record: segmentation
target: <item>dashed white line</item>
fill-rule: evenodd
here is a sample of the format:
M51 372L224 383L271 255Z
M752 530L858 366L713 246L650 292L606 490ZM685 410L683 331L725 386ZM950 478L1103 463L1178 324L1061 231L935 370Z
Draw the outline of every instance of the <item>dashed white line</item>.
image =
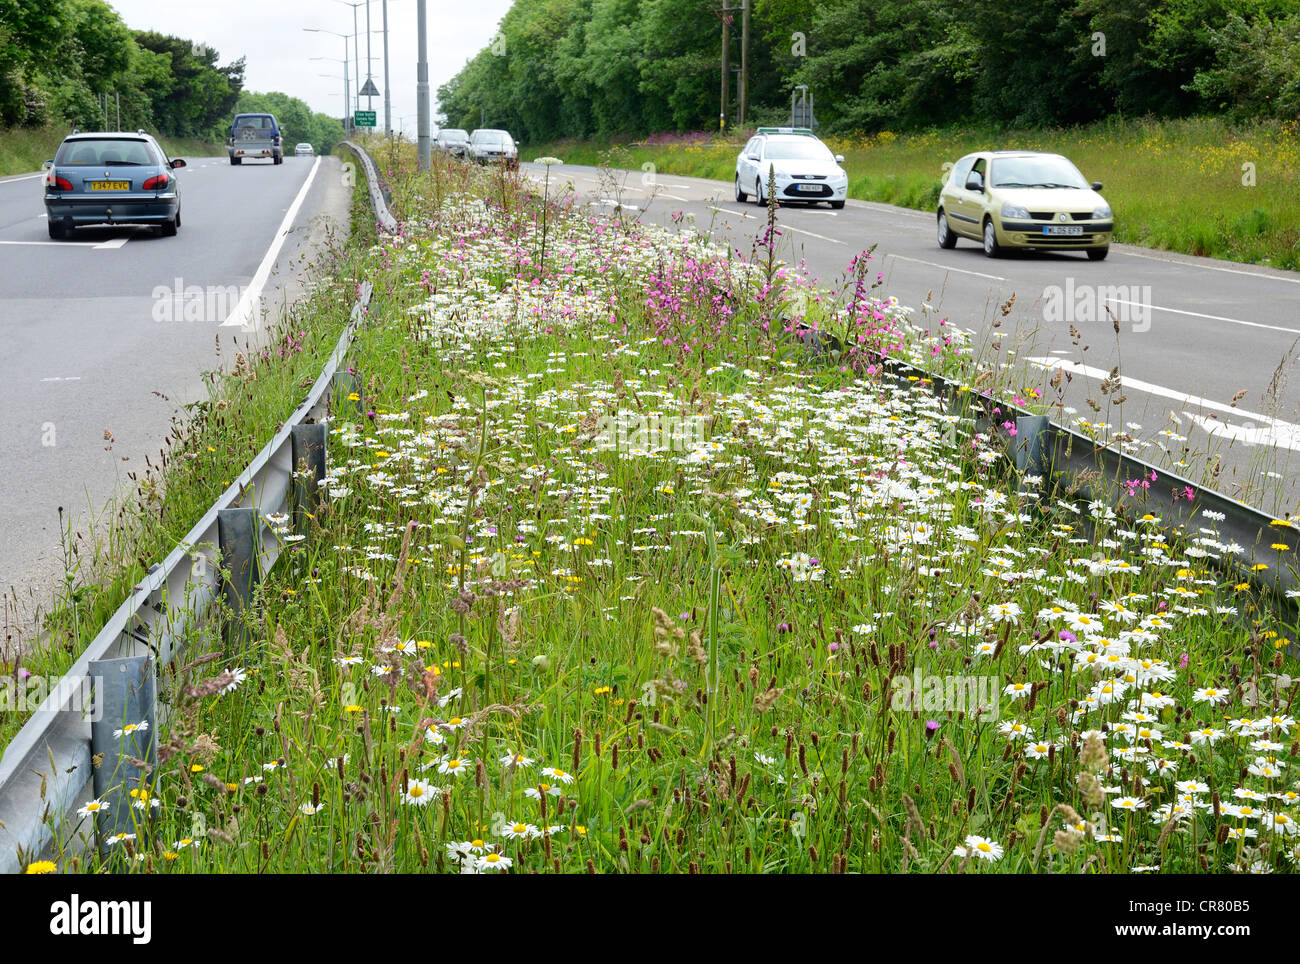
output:
M802 229L793 227L787 224L783 226L778 226L778 230L786 230L808 235L826 241L842 245L847 242Z
M40 381L44 383L49 382L63 382L80 381L82 376L67 376L65 377L51 377L41 378Z
M1185 310L1176 309L1152 305L1146 305L1140 302L1129 301L1114 299L1114 303L1182 315L1271 330L1300 335L1300 329L1292 328L1261 323Z
M94 246L96 250L114 250L122 247L130 240L130 236L111 239L104 242L98 243Z
M992 280L1004 282L1008 280L1004 277L954 267L922 259L899 255L891 253L885 256L886 259L890 258L933 266L946 270L981 277Z
M756 216L748 214L742 211L736 211L714 206L709 206L709 210L715 211L715 212L741 216L741 217L752 220L757 220Z

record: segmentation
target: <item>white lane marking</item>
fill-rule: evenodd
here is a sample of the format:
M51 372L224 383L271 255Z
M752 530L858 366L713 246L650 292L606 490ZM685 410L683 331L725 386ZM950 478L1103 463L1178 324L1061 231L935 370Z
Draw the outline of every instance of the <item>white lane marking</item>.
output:
M757 217L741 211L735 211L714 206L709 206L709 210L721 213L736 215L752 220L756 220Z
M225 321L221 323L220 327L239 327L249 330L255 326L257 306L273 265L292 227L292 223L306 196L320 165L320 158L317 157L307 177L277 230L276 235L266 254L240 300Z
M61 241L21 241L5 240L0 242L0 245L31 246L87 246L94 247L98 245L98 242Z
M0 183L9 183L23 181L31 179L43 177L44 173L40 173L16 176L4 178L0 179Z
M1141 303L1116 299L1115 303L1143 308L1148 307L1152 310L1224 322L1300 335L1300 329L1278 326L1232 318L1152 305L1147 306Z
M1142 254L1126 249L1122 253L1127 256L1160 262L1167 265L1175 265L1191 269L1203 269L1243 275L1261 280L1273 281L1296 284L1300 284L1300 277L1296 278L1281 277L1263 272L1229 268L1183 261L1168 257L1160 257L1146 254Z
M690 189L695 185L687 184L677 183L675 184L668 184L665 186L681 189Z
M802 229L797 228L787 225L778 225L778 230L786 230L808 235L829 242L839 244L844 244L847 242Z
M1008 280L1004 277L958 268L926 260L890 253L885 256L886 259L893 258L900 260L918 263L941 268L945 270L982 277L987 279L1006 282L1004 281Z
M41 382L49 382L80 381L82 376L69 376L67 377L48 377L40 379Z
M1191 412L1185 413L1209 434L1222 434L1228 437L1256 441L1266 439L1267 443L1300 450L1300 425L1151 383L1121 375L1120 382L1126 388L1173 400L1181 404L1237 416L1257 425L1235 426ZM1072 374L1081 374L1099 380L1109 378L1109 371L1058 358L1039 356L1028 358L1029 363L1045 369L1062 369Z
M664 192L660 192L651 196L668 198L684 202L689 202L690 199L671 194Z
M95 250L111 250L121 248L130 240L130 236L112 239L95 245Z
M597 203L607 206L614 207L620 207L625 209L638 211L642 209L636 205L619 201L611 198L598 198Z

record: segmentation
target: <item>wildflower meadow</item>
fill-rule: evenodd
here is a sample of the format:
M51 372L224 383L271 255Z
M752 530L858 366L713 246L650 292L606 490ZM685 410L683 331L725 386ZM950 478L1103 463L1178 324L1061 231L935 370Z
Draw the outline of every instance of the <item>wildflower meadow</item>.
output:
M1295 633L1219 562L1241 553L1206 512L1175 538L1161 528L1159 486L1133 486L1117 506L1074 500L1041 477L1018 475L1005 457L1008 433L976 431L972 391L946 402L921 378L894 378L888 361L900 358L974 385L988 375L969 337L929 309L891 300L863 251L838 291L821 289L783 260L775 208L747 252L720 248L683 219L669 229L589 212L549 186L435 157L433 171L416 173L411 151L385 157L400 233L372 243L345 284L371 280L376 291L349 358L364 388L331 424L328 472L317 508L301 519L271 518L289 548L265 581L241 643L198 632L162 683L157 763L133 795L133 828L102 849L75 846L92 832L97 800L72 815L54 862L85 871L364 873L1285 873L1300 864L1300 785L1292 768L1299 746L1286 644ZM1300 536L1279 525L1279 544Z

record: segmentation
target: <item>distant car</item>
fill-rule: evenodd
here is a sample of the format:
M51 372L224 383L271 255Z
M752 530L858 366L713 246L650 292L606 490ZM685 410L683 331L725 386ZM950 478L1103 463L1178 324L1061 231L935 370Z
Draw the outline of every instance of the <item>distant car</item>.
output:
M1089 183L1069 160L1058 154L1022 151L988 151L969 154L957 161L941 190L937 213L937 239L941 248L951 249L962 236L981 243L987 257L998 257L1005 249L1083 250L1092 261L1106 258L1115 224L1112 210L1100 193L1103 185L1099 182Z
M272 113L242 113L235 116L227 142L228 156L232 165L240 165L244 159L261 158L271 158L274 164L281 164L283 160L283 130Z
M294 149L294 156L314 156L314 149L312 145L304 142L296 145Z
M171 171L187 166L183 159L168 159L155 139L142 130L135 132L96 132L74 133L63 140L52 160L45 162L44 193L49 237L62 240L76 227L105 224L158 224L163 236L174 236L181 225L181 201L179 180Z
M844 160L843 155L833 155L827 146L807 128L759 128L736 159L735 198L738 203L751 197L759 206L766 205L770 172L775 175L775 195L779 201L829 202L832 208L843 209L847 198L848 175L841 166Z
M462 129L442 129L438 134L433 144L438 150L443 151L453 156L465 156L469 143L469 133Z
M467 156L481 165L492 163L503 163L511 169L518 167L518 149L511 135L507 131L496 129L477 129L470 135Z

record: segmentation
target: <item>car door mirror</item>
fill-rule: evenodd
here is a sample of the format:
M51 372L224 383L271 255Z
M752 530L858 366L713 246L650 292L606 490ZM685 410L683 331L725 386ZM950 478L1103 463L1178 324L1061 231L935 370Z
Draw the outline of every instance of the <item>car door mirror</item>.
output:
M186 162L183 159L177 158L170 161L170 167L174 169L178 168L182 168L187 166Z
M42 169L47 171L51 169L54 165L54 160L50 159L43 162Z
M834 155L834 159L837 164L843 164L845 160L844 155L839 154Z
M1091 189L1097 192L1101 192L1103 187L1103 183L1099 181L1095 182L1091 182Z
M965 190L983 193L984 187L983 177L981 173L973 171L968 175L965 184Z

